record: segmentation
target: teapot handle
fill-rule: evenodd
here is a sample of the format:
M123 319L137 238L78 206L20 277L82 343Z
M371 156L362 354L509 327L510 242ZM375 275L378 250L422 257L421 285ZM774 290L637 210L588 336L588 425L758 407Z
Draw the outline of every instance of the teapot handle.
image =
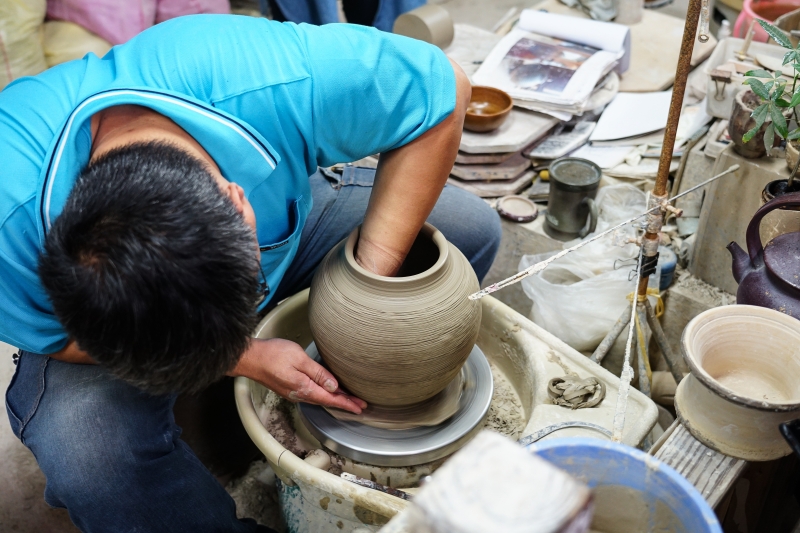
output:
M785 207L800 207L800 192L795 192L782 195L774 198L770 201L759 208L754 215L747 228L746 235L746 242L749 255L752 262L758 261L758 257L763 254L763 246L760 235L760 224L763 218L769 213L777 209Z

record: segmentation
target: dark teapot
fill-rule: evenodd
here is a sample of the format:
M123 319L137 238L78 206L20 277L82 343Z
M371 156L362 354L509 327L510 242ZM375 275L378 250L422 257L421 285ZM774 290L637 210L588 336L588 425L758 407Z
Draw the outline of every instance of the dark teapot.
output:
M737 303L772 308L793 317L800 319L800 232L792 232L779 235L770 241L766 246L762 246L759 229L762 219L771 211L781 208L800 207L800 193L792 193L777 197L764 205L755 213L748 226L746 234L747 253L735 242L731 242L727 247L733 258L732 273L739 286L737 293Z

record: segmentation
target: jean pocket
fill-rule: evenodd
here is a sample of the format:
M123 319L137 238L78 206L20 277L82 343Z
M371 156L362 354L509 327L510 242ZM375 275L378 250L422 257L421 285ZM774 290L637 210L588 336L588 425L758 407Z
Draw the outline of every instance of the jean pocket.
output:
M6 408L13 433L24 442L23 436L25 427L35 414L44 391L45 385L45 371L49 357L21 351L15 373L6 392Z
M376 172L376 168L371 168L351 166L346 166L343 171L341 181L342 186L356 186L371 187L373 186Z
M348 164L343 167L341 174L337 173L330 169L320 167L320 171L330 183L333 189L338 190L345 186L353 186L372 187L374 183L376 168L358 167Z

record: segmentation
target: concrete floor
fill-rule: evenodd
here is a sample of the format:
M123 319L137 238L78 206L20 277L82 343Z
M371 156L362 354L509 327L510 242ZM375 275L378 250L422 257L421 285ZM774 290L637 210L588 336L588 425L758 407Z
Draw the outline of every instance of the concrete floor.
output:
M12 433L4 408L0 422L0 532L43 533L70 533L79 531L72 524L66 511L62 509L51 509L44 501L43 496L45 479L32 454ZM5 391L10 382L15 370L11 355L17 350L6 344L0 342L0 390Z

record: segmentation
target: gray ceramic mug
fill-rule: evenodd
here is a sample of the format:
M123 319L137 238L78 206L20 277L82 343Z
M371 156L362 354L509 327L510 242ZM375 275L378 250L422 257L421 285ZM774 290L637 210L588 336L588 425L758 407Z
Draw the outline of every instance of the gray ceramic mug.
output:
M549 167L550 191L544 227L547 234L556 239L566 241L579 237L584 237L595 230L597 224L598 212L595 200L601 177L601 169L594 163L585 159L566 157L554 161Z

